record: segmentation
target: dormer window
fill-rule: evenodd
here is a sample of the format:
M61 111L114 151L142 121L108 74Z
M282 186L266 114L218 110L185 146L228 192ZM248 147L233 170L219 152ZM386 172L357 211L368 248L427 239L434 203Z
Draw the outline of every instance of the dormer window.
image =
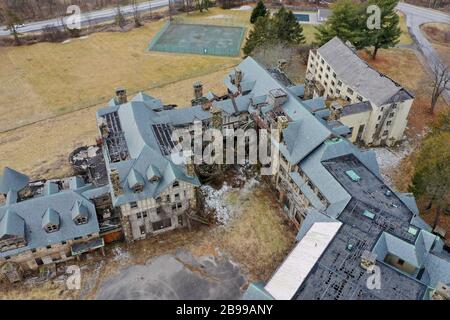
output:
M155 166L151 165L148 168L146 173L148 181L152 182L156 182L160 180L160 175L159 171Z
M131 190L136 193L138 192L142 192L144 188L145 183L142 177L135 169L131 169L131 170L127 178L128 182L128 185Z
M89 212L86 206L81 203L83 202L77 201L72 209L72 219L76 225L80 225L85 224L89 221Z
M51 233L59 230L60 220L59 214L54 209L48 208L50 209L47 209L43 216L42 220L42 224L43 228L47 233Z

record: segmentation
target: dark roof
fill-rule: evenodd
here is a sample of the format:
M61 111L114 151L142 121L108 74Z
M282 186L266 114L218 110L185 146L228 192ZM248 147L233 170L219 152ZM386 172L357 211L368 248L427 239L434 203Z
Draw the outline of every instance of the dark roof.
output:
M371 111L372 110L372 106L370 102L368 101L362 101L364 102L360 102L353 104L348 105L343 108L341 115L344 116L352 114L362 113L367 111Z

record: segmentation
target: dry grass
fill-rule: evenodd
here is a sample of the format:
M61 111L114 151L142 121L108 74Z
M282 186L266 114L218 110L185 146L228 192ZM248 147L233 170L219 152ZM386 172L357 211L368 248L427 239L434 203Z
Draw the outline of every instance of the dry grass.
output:
M148 52L147 48L151 39L160 29L165 21L161 21L148 23L143 27L126 32L107 32L92 34L86 39L75 39L68 43L41 43L30 46L0 48L0 94L2 98L0 104L0 131L81 108L86 106L99 104L107 100L116 86L126 86L130 92L151 88L176 81L206 74L238 63L238 58ZM205 19L209 16L225 12L217 7L202 15L190 15L193 20ZM235 15L241 19L245 15L249 15L250 11L226 11L226 15Z
M244 269L249 281L255 281L260 280L267 281L292 248L295 238L295 232L293 227L288 221L281 208L276 201L272 192L264 187L258 187L249 197L246 201L240 201L241 215L228 226L217 234L214 239L215 245L228 254ZM200 246L206 250L211 250L211 245L208 240Z
M10 166L29 175L34 178L48 178L65 176L71 174L71 169L67 160L69 153L78 146L95 143L95 138L97 134L95 116L96 110L104 105L98 105L89 108L77 111L4 133L0 133L0 168ZM173 83L159 88L155 88L146 92L161 99L166 103L174 103L182 107L188 105L193 94L192 85L194 81L199 80L203 82L205 92L212 91L218 94L224 93L223 79L228 69L226 69L206 75ZM114 92L109 92L110 97Z
M443 61L446 65L450 65L450 24L436 23L428 23L421 26L421 28L425 35L432 44L434 48Z
M409 33L406 22L406 18L404 14L401 12L397 12L400 18L400 23L399 23L402 33L400 37L400 40L399 45L409 45L413 44L413 41Z

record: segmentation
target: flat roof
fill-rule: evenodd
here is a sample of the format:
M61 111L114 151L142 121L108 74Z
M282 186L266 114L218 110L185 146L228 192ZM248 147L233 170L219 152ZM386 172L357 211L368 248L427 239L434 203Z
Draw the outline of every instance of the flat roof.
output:
M310 229L289 255L285 261L275 273L265 287L265 290L271 294L275 299L282 300L286 300L292 298L320 257L326 248L332 240L341 226L341 222L316 222Z

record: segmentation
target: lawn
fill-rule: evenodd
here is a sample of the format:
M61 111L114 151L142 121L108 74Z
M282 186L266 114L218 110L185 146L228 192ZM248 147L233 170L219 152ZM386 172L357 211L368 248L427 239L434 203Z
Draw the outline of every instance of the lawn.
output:
M89 106L104 103L108 100L115 87L124 86L131 92L155 87L181 80L210 73L239 63L239 58L160 53L147 51L150 40L163 27L164 21L148 23L143 27L126 32L105 32L92 34L87 38L73 40L67 43L41 43L29 46L0 48L0 95L2 99L0 103L0 132L22 125ZM196 21L206 20L221 23L225 21L248 18L251 11L226 11L227 19L220 8L215 8L204 14L190 14L188 19Z
M400 18L400 28L402 32L400 39L399 45L409 45L413 44L413 41L409 33L406 22L406 18L404 14L400 12L398 12L398 14Z

